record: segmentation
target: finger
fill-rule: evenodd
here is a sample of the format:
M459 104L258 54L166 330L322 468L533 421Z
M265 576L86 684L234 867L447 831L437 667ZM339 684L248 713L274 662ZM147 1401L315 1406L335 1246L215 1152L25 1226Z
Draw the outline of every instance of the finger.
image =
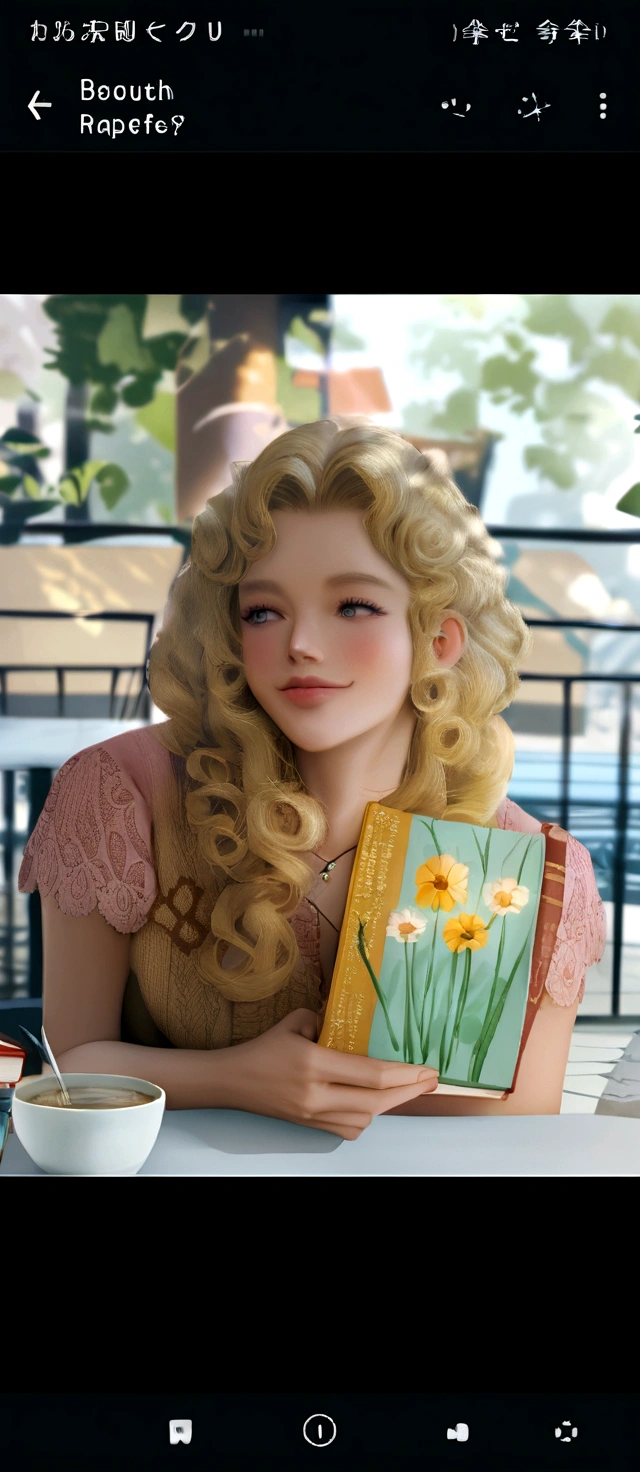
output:
M370 1114L351 1112L345 1114L338 1111L325 1114L316 1120L316 1124L333 1123L342 1124L362 1130L370 1125L372 1117Z
M376 1115L416 1097L434 1090L437 1083L437 1077L430 1082L383 1089L369 1089L336 1085L330 1086L321 1108L322 1116L338 1111L345 1113L360 1112Z
M303 1121L307 1126L321 1129L334 1134L344 1139L353 1140L358 1138L362 1131L362 1127L353 1125L333 1123L317 1120L312 1125L310 1121Z
M277 1026L305 1037L315 1042L319 1033L319 1021L318 1014L310 1009L304 1008L298 1008L283 1018Z
M367 1088L378 1088L385 1089L438 1078L437 1070L424 1065L415 1065L388 1060L382 1060L340 1052L336 1049L318 1048L318 1055L315 1061L322 1078L327 1081Z

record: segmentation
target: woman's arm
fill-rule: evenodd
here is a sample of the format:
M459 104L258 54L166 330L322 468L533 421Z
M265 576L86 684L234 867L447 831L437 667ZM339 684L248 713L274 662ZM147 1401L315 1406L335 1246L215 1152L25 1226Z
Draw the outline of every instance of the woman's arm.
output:
M106 922L97 909L87 916L75 917L62 913L52 895L42 900L44 961L44 1026L55 1057L62 1072L94 1072L119 1074L147 1079L165 1089L168 1108L225 1107L220 1082L220 1061L215 1051L145 1047L120 1041L120 1026L123 997L130 966L130 934L121 934Z
M448 1095L423 1096L386 1112L393 1114L466 1115L510 1115L559 1114L571 1038L579 1001L567 1007L557 1005L545 990L523 1053L515 1091L504 1100Z
M318 1016L310 1009L297 1009L259 1037L232 1047L208 1050L145 1047L120 1041L120 1018L129 965L130 937L115 931L96 910L84 918L64 915L50 895L43 903L45 1027L56 1059L64 1073L89 1072L118 1074L146 1079L164 1088L169 1109L227 1108L268 1115L354 1139L388 1101L409 1099L435 1085L435 1071L412 1066L338 1054L317 1044Z

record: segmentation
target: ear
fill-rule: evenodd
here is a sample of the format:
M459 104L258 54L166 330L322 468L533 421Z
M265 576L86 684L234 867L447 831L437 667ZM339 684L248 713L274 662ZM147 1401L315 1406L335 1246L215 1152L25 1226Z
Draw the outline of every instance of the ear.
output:
M457 663L464 649L465 637L462 625L453 615L443 620L440 634L433 639L433 650L439 665L443 668L451 668Z

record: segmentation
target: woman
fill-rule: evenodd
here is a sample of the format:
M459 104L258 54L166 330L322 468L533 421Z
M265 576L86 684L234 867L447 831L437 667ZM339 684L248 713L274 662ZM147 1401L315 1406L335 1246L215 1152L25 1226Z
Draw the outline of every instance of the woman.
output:
M148 671L152 697L169 720L86 749L61 768L25 853L19 885L43 896L45 1027L63 1069L145 1076L166 1089L168 1107L231 1107L281 1117L355 1139L378 1113L541 1113L559 1111L571 1033L588 966L603 954L604 916L587 851L570 836L562 917L541 1003L524 1051L515 1090L506 1100L431 1095L438 1080L433 1069L342 1054L316 1045L365 804L376 799L411 812L533 832L541 825L505 797L513 763L513 738L500 715L518 690L517 666L531 639L519 612L504 596L505 572L493 561L487 530L434 456L426 458L396 434L370 425L321 421L285 432L248 465L234 466L234 486L209 501L194 523L191 560L176 580Z

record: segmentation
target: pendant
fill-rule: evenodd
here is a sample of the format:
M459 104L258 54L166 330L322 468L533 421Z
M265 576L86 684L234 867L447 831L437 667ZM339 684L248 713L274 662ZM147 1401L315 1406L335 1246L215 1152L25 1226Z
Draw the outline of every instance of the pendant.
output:
M322 871L320 876L324 882L329 882L331 876L330 872L335 866L335 861L328 863L324 871Z

